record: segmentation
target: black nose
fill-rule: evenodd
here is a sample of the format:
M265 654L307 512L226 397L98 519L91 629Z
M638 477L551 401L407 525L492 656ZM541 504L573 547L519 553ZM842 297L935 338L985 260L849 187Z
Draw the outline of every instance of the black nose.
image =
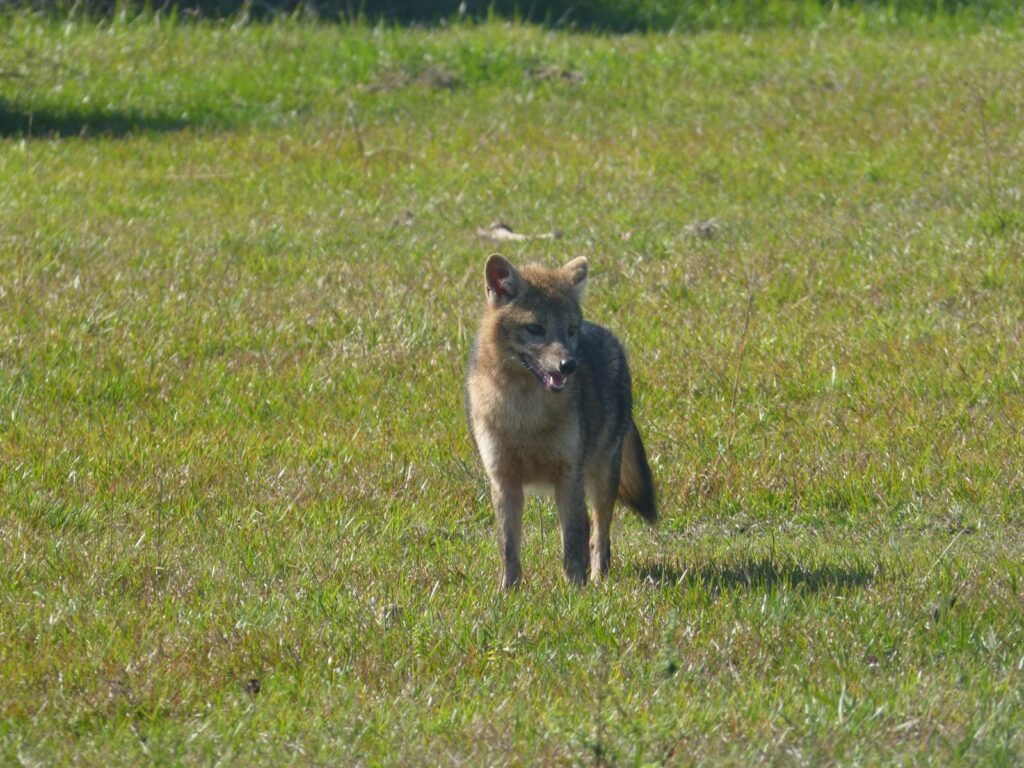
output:
M568 358L560 361L559 368L560 373L565 374L572 374L577 370L578 364L575 358Z

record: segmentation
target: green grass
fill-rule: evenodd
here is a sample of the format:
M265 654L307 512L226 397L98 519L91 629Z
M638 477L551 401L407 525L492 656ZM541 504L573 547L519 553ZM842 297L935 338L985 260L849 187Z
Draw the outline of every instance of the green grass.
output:
M0 51L0 764L614 764L855 764L1014 765L1024 760L1024 353L1024 38L1012 29L865 29L840 17L818 30L595 37L492 24L425 31L283 23L232 28L159 19L68 25L9 15ZM578 590L563 583L554 511L538 501L527 507L523 590L497 592L498 553L484 479L462 421L461 374L482 299L483 243L475 231L500 217L522 232L563 231L562 239L505 248L512 260L591 257L588 317L614 328L631 352L639 422L655 469L664 521L655 532L626 516L613 529L613 573L607 585ZM714 217L719 228L710 239L693 234L690 225Z

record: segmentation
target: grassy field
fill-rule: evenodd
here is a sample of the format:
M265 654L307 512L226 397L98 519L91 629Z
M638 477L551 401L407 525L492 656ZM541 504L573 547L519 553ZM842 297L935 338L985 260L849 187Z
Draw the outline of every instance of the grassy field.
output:
M173 24L166 19L63 24L3 16L0 90L0 764L731 765L1020 765L1024 746L1024 35L999 28L871 28L844 16L816 29L613 37L573 35L498 23L426 31L279 23L270 26ZM498 219L527 234L560 230L562 238L502 246L512 260L591 258L587 316L616 330L632 355L638 419L655 469L664 520L655 531L626 516L615 523L611 580L580 591L564 584L554 510L537 500L527 506L523 589L500 595L493 513L461 412L462 370L482 300L482 261L495 247L476 232Z

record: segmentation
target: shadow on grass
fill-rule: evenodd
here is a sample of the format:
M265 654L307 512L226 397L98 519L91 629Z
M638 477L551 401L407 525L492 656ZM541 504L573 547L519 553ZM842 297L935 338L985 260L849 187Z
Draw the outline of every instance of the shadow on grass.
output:
M825 564L807 568L791 562L778 562L766 557L736 563L703 565L692 568L680 568L675 565L653 562L639 563L634 569L642 580L661 587L700 585L709 590L729 590L746 589L762 591L769 591L780 586L803 591L816 592L826 589L846 589L866 586L875 579L874 572L862 566L845 566Z
M128 110L123 111L98 109L67 109L55 110L45 107L30 110L0 99L0 138L42 138L88 136L118 137L153 132L170 132L182 130L190 124L188 120L162 115L150 115Z
M875 15L888 26L897 18L974 18L980 22L1012 19L1020 0L889 0L885 4L867 0L805 0L801 2L763 2L759 0L548 0L466 0L457 3L453 0L322 0L188 0L181 2L144 3L137 0L88 0L86 13L103 18L151 8L179 7L184 16L221 20L290 18L299 14L321 20L367 22L371 24L441 26L460 19L481 21L491 18L536 23L552 28L579 28L606 33L674 30L681 33L718 29L750 30L777 27L815 27L835 16L838 6L847 6L852 18L861 19ZM64 0L22 0L22 4L59 14L71 4Z

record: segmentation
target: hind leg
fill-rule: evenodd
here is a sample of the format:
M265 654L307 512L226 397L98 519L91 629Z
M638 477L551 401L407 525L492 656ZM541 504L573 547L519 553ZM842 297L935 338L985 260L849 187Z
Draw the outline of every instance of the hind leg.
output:
M591 512L590 561L590 575L592 580L598 581L605 577L609 570L611 553L610 532L618 484L617 477L613 480L607 476L600 478L592 478L588 485L588 494Z
M590 573L592 581L599 581L607 575L610 565L611 550L610 543L610 532L614 502L614 498L608 501L592 505L592 520L590 544Z
M582 478L578 477L557 484L555 488L555 498L558 509L563 550L563 563L566 576L570 582L577 584L585 584L587 580L587 542L590 535L590 521L588 517Z

